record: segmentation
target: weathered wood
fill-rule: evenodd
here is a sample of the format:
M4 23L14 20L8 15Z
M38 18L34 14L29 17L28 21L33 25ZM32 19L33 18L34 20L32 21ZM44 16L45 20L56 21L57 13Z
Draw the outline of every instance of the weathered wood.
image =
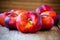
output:
M59 13L60 9L60 0L0 0L0 12L2 12L10 10L15 8L19 8L31 11L36 9L36 8L41 6L42 4L46 4L52 6L54 10L58 12L59 14L60 12Z
M52 28L52 30L48 31L39 31L36 33L21 33L20 31L14 30L13 31L8 29L9 28L3 27L0 26L0 40L60 40L60 30L57 29L59 28L54 27L56 28Z

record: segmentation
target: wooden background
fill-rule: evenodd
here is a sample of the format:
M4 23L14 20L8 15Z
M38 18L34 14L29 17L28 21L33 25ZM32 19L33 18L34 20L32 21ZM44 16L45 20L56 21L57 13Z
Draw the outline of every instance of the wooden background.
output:
M52 6L57 13L60 13L59 10L60 12L60 0L0 0L0 12L3 12L8 11L15 8L19 8L31 11L36 9L36 8L41 6L42 4L46 4Z

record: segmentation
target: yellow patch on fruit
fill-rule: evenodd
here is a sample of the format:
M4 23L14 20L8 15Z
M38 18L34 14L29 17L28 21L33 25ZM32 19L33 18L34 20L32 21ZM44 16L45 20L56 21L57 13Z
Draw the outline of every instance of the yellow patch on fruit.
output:
M25 27L26 28L28 28L33 27L31 26L33 25L28 22Z

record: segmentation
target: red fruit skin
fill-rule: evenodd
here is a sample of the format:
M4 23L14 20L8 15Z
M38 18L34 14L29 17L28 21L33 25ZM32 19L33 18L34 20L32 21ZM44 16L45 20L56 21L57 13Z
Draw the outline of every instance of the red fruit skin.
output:
M42 8L46 11L53 11L53 8L50 6L45 4L41 6L43 7Z
M13 30L17 29L16 24L16 19L17 15L14 13L9 15L5 18L4 23L5 27L10 28L8 29Z
M38 16L33 12L23 12L25 13L21 13L17 18L16 21L16 25L18 30L24 33L33 33L39 31L41 27L41 21L38 20L40 20Z
M46 11L44 12L43 12L39 15L47 15L51 16L55 21L57 14L55 11Z
M0 15L0 25L4 26L4 23L5 17L11 14L15 14L19 15L21 13L26 11L27 10L17 9L12 9L11 11L2 13Z
M49 30L54 26L54 22L53 18L48 15L42 15L41 17L42 21L42 25L41 30Z
M5 12L3 13L1 13L0 16L0 25L4 26L4 21L5 17L9 15L11 13Z
M13 13L18 14L18 15L23 12L26 12L26 10L20 9L13 9L9 12Z
M36 12L39 14L43 13L41 12L50 11L54 11L52 7L48 5L45 4L40 7L36 9Z
M46 12L45 11L42 7L40 7L36 9L36 13L41 14L42 12Z
M0 25L4 25L4 21L3 23L4 17L3 19L2 14L0 14Z

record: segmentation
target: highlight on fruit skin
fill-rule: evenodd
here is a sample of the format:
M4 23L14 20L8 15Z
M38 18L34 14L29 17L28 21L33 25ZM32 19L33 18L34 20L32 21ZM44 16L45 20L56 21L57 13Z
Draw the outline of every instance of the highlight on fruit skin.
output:
M44 4L41 6L45 11L54 11L54 10L50 5Z
M46 11L44 12L43 12L39 15L48 15L52 17L54 21L54 26L58 27L58 29L60 29L58 25L59 21L59 17L60 15L54 11Z
M0 25L4 26L4 21L5 17L11 14L12 13L6 12L4 12L0 14Z
M41 30L49 30L54 26L54 22L53 18L48 15L40 15L42 20L42 25Z
M16 23L17 14L14 13L9 15L5 18L4 23L5 27L9 28L11 30L17 30Z
M4 26L4 25L10 29L16 29L16 25L18 30L22 32L31 32L32 34L33 32L37 32L40 29L40 30L50 30L55 24L57 27L60 28L58 27L58 22L59 22L60 18L58 17L58 15L51 6L44 4L40 7L39 8L36 8L35 12L31 12L29 11L29 12L27 10L24 10L19 8L19 9L13 9L8 12L4 12L4 13L0 14L0 25L3 25ZM35 13L35 12L37 12ZM60 15L59 16L60 16Z
M14 13L19 15L20 13L25 12L28 10L18 9L13 9L9 11L12 13Z
M13 20L14 20L14 17L16 21L16 18L15 17L18 16L20 13L22 13L22 12L26 12L26 10L23 10L23 9L13 9L7 12L4 12L0 14L0 25L5 26L7 25L7 26L9 29L15 29L13 25L16 25ZM9 23L10 21L11 20L13 22L13 24L12 23ZM8 21L5 23L6 20ZM13 27L11 27L11 24ZM6 24L9 24L9 25ZM9 25L10 25L10 26ZM8 26L9 26L9 27Z
M33 33L39 31L41 27L41 22L38 16L39 15L35 15L37 14L33 12L23 12L25 13L21 13L20 16L19 14L16 20L16 25L18 30L24 33Z
M54 9L50 6L46 4L44 4L40 7L36 8L36 11L35 9L36 13L41 14L42 12L49 11L54 11Z
M44 12L43 12L39 15L47 15L51 16L55 21L57 14L55 11L46 11Z

